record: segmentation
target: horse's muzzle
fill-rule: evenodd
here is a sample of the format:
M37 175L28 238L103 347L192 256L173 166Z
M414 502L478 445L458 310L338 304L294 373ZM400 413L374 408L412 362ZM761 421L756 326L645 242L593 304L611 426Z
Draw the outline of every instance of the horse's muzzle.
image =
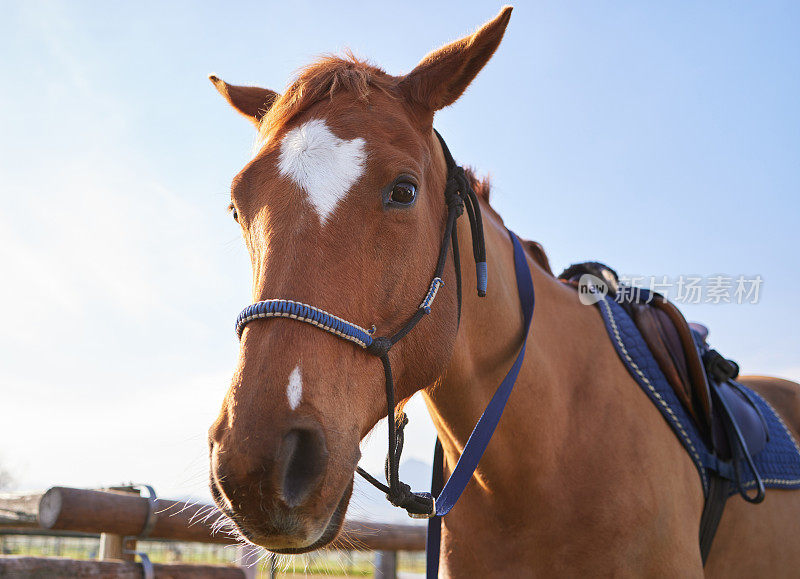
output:
M294 552L314 545L324 536L341 505L341 495L334 497L335 501L326 501L321 488L328 468L329 454L324 431L316 421L304 420L286 428L271 439L273 443L256 435L241 437L230 436L230 431L220 436L212 435L211 448L212 467L210 485L215 502L233 521L242 535L249 540L272 550Z

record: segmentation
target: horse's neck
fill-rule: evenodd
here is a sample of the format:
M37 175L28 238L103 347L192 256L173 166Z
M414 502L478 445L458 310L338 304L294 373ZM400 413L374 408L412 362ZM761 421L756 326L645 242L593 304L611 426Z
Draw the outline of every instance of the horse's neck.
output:
M522 344L522 319L515 277L512 246L502 222L490 213L484 217L489 271L489 286L486 298L476 297L469 267L464 268L463 294L464 301L459 332L450 366L440 383L426 393L426 401L444 447L447 466L452 468L478 418L515 359ZM591 319L594 314L579 302L574 291L565 287L533 260L529 260L536 296L536 305L524 363L513 393L489 448L476 473L477 479L488 487L485 477L506 477L509 469L514 469L529 461L545 466L535 455L541 453L547 457L553 450L532 442L550 438L562 429L568 400L582 378L572 363L564 357L591 353L592 341L577 330L585 318ZM472 259L468 227L459 229L462 264ZM525 459L514 456L520 449L520 443L524 444Z
M576 513L564 510L585 508L587 487L606 494L611 505L616 497L623 502L637 483L629 464L639 464L667 480L682 473L692 489L693 467L664 422L618 360L596 307L582 305L573 289L566 286L528 258L537 299L522 370L494 436L475 474L478 485L470 485L461 500L472 507L469 511L499 513L528 529L540 523L553 529ZM489 287L486 298L479 298L471 291L474 280L465 276L463 316L451 363L442 381L424 394L445 452L446 470L451 472L475 423L515 359L522 342L522 319L515 279L512 246L501 222L489 212L484 221L489 261ZM455 527L466 510L454 509L445 525ZM462 248L470 248L470 240L461 227ZM472 257L462 249L463 263Z

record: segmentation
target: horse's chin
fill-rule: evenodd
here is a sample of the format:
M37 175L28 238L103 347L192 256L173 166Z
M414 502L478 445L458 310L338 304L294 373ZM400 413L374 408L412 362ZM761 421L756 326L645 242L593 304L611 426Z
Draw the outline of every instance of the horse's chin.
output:
M214 500L220 510L227 515L230 520L235 526L238 535L250 543L278 554L300 554L323 548L336 539L344 523L345 516L353 488L353 480L344 490L336 507L325 524L321 532L313 534L317 537L306 545L296 544L289 546L283 546L289 543L297 543L296 539L271 535L266 535L250 529L241 523L241 518L225 507L217 488L212 484L211 488Z
M353 486L352 481L343 494L336 508L330 518L324 530L317 540L307 546L288 548L271 548L267 545L261 545L269 550L278 554L301 554L320 549L326 546L336 539L343 525L347 509L352 492Z

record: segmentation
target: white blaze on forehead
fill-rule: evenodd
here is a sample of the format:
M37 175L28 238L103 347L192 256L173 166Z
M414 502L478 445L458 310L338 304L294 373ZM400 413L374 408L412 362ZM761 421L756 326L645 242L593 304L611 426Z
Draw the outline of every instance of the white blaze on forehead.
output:
M332 133L323 119L313 119L288 132L282 140L279 161L279 170L282 175L291 179L306 193L309 200L319 215L322 225L329 218L338 203L364 173L366 159L365 140L361 138L346 140L341 139Z
M298 364L294 369L289 376L289 379L287 387L287 397L291 410L295 410L301 401L302 395L302 378L300 369Z

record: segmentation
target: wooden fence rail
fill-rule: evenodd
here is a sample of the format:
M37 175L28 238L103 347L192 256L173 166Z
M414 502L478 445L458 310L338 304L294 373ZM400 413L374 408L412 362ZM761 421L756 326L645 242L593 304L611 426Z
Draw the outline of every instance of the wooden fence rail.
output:
M142 579L142 568L140 564L123 561L100 561L47 557L16 557L0 555L0 576L25 578L38 577L44 578L63 577L113 577L117 579ZM244 571L237 567L185 564L153 564L154 578L162 579L245 579L246 575Z
M149 499L129 492L53 487L42 494L0 495L0 534L5 529L41 529L56 532L65 532L101 534L101 558L108 560L128 559L126 565L133 565L129 555L123 555L123 539L127 537L126 548L131 549L145 526L151 506ZM425 527L417 525L399 525L352 521L346 521L341 537L331 545L331 549L378 551L377 576L393 576L397 551L421 551L425 549ZM213 526L220 515L213 506L166 499L157 499L154 511L156 517L147 539L222 544L234 544L236 540L224 532L215 532ZM0 557L0 575L12 571L14 565L34 567L49 564L30 557ZM179 564L157 567L157 576L184 576ZM66 568L70 565L77 565L73 571L78 572L81 564L97 564L97 562L70 562L63 560L48 572L54 575L59 568L67 575L72 575ZM207 568L194 567L195 576L212 576ZM121 563L116 568L121 577L132 571ZM232 576L224 568L220 568L220 577ZM40 572L47 576L48 571L41 567Z

